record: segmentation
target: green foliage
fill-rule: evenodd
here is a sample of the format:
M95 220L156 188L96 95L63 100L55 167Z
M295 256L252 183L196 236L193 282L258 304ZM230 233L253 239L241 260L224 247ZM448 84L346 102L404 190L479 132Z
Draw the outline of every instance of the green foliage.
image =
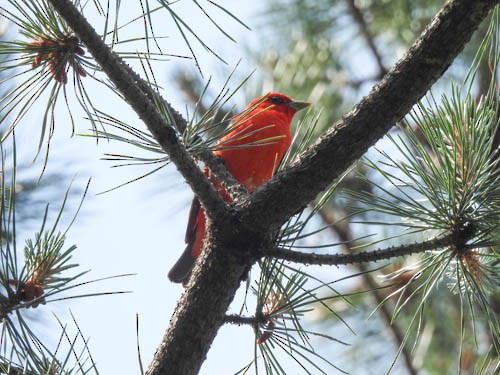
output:
M400 129L400 135L387 137L391 143L379 151L381 158L378 162L371 160L364 162L381 177L372 179L373 192L351 192L353 198L378 215L379 219L372 219L371 224L400 226L410 235L420 232L425 238L452 234L452 242L449 246L426 253L416 262L407 261L394 272L387 275L388 280L399 281L403 284L387 296L386 300L396 299L393 319L405 328L405 335L400 347L400 352L411 336L417 348L430 329L436 339L429 339L431 348L427 348L424 366L438 372L453 368L471 367L477 357L484 355L487 348L482 342L490 342L494 347L493 352L499 352L500 323L492 301L500 286L498 274L500 219L500 152L494 136L499 130L499 96L497 82L492 79L488 93L476 99L471 93L471 82L467 81L460 89L452 88L450 94L444 94L438 103L433 99L427 106L420 104L410 117L416 129L409 126ZM480 48L478 56L489 51L491 68L495 71L500 57L498 49L498 23L492 23L489 41ZM454 348L445 357L440 350L443 346ZM439 287L444 283L448 285L449 291Z
M87 57L79 41L65 23L52 9L46 1L32 2L9 0L9 8L0 6L0 15L4 17L17 27L22 40L0 40L0 53L4 58L0 71L3 75L2 84L11 84L12 88L0 98L0 123L5 124L10 120L9 130L3 136L4 141L24 117L42 98L46 99L46 104L40 124L40 138L38 148L39 153L45 144L47 157L56 121L55 116L55 108L60 96L63 96L71 120L72 132L74 131L74 123L70 108L69 97L75 97L82 108L89 114L94 111L94 107L82 81L88 73L98 70L97 66ZM72 74L74 90L74 94L70 94L65 87L68 82L68 74Z
M65 195L59 212L52 226L47 223L48 213L48 205L43 217L40 229L34 240L28 239L24 247L24 254L19 254L18 247L16 225L16 155L14 146L13 159L13 166L8 173L2 151L2 161L0 195L0 233L5 240L0 243L0 315L2 319L2 326L0 336L0 371L11 373L43 374L60 373L65 369L63 373L87 373L95 368L89 356L86 341L79 329L75 337L61 324L61 335L54 349L50 349L46 343L40 340L33 323L31 309L39 311L49 300L55 300L60 293L75 287L74 282L87 272L70 275L66 274L78 265L72 263L72 255L77 246L66 247L65 242L67 232L72 223L62 232L58 231L59 223L69 192ZM10 181L10 186L5 182Z
M289 269L282 263L268 258L261 263L260 278L252 289L257 298L255 333L256 337L255 352L253 363L256 375L259 373L259 356L264 362L265 373L277 373L284 374L290 372L289 366L282 364L278 353L282 352L293 359L292 363L309 375L313 370L325 373L325 365L343 373L346 373L324 356L317 353L311 342L311 337L318 337L345 345L346 344L326 334L307 330L302 326L301 319L304 315L313 310L314 304L337 298L343 298L330 285L322 284L316 288L312 288L307 284L310 279L308 275L296 270ZM325 287L334 293L326 298L319 298L317 292Z

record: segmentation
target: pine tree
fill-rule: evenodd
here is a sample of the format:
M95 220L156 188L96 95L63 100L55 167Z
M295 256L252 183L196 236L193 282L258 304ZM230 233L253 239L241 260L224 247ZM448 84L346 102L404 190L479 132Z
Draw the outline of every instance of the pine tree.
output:
M223 60L179 14L177 2L139 2L144 12L122 26L118 19L121 2L109 4L63 0L11 1L0 9L2 16L19 29L19 35L0 41L2 78L12 86L2 94L0 118L4 131L2 148L11 147L10 155L2 153L1 203L2 257L0 270L2 330L0 370L6 373L79 373L98 372L86 340L75 319L76 335L68 334L67 323L57 320L61 330L59 343L52 349L32 328L32 316L51 302L85 296L78 293L84 274L71 258L77 247L65 243L71 224L60 229L68 192L53 223L43 210L40 229L26 243L21 254L16 236L16 153L24 143L14 135L39 103L44 106L36 155L43 163L38 180L44 181L53 133L59 130L60 111L69 115L72 133L79 129L81 120L72 115L75 108L83 110L96 139L125 143L151 156L110 155L115 162L145 166L143 178L173 163L201 203L209 217L207 240L147 374L197 374L222 324L237 324L255 331L254 357L239 373L322 373L356 371L355 364L390 371L397 367L409 371L494 373L499 367L498 315L500 198L498 73L500 25L497 0L449 0L439 10L433 2L391 2L380 5L351 1L276 1L270 4L265 17L281 37L269 44L279 46L279 54L272 50L252 51L263 72L234 83L235 71L215 96L203 73L195 80L179 79L195 104L188 118L174 109L155 75L154 60L169 58L154 16L160 12L172 22L187 45L194 68L203 72L192 44L197 43ZM236 110L230 104L243 86L267 78L275 89L318 104L297 123L296 138L274 179L250 195L211 152ZM359 328L348 324L356 309L378 316L390 333L396 349L367 351L379 343L382 327L372 319L357 333L361 341L340 360L321 350L318 338L339 350L354 337L337 337L323 327L345 325L350 331ZM344 32L357 34L373 57L373 75L366 78L349 73L349 59L357 56L351 51L342 51L331 39L347 24L356 26ZM93 101L86 87L91 81L116 94L131 107L148 130L142 130ZM192 2L224 37L233 38L210 13L213 9L242 24L235 14L210 0ZM145 48L145 52L117 53L124 27L141 22L143 34L126 40ZM430 90L472 38L477 38L459 58L467 73L452 72L459 83L439 81L439 96ZM226 190L234 203L226 204L201 170L205 165ZM105 21L101 35L89 24L89 14L97 12ZM332 270L327 280L304 265L319 265ZM247 296L241 309L229 308L237 291ZM308 323L303 317L312 311L321 315L322 325ZM137 73L127 63L138 58L143 70ZM346 276L337 276L334 271L346 265L352 265ZM396 63L394 47L409 48ZM349 289L336 287L343 279L357 284ZM388 354L393 359L382 363L370 357ZM286 33L293 19L296 33Z

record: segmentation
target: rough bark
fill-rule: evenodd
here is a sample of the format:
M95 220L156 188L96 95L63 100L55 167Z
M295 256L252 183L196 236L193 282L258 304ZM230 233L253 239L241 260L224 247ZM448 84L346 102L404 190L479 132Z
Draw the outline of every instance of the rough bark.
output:
M432 239L424 242L410 244L397 246L393 246L389 248L367 251L355 252L347 254L320 254L308 252L303 252L282 248L273 248L267 249L263 252L265 256L303 264L328 265L340 265L357 264L377 261L391 259L398 257L407 256L417 253L422 253L426 251L446 247L453 244L453 236L449 235L441 238Z
M149 375L168 374L197 374L224 319L225 314L246 271L261 250L272 246L272 238L283 221L301 209L331 182L342 173L372 145L386 133L395 122L402 118L442 74L461 50L472 34L498 0L449 0L408 52L365 99L328 131L289 168L275 176L272 181L228 210L214 195L213 191L182 147L164 127L163 120L150 113L155 110L148 101L142 101L141 92L134 87L134 81L124 77L119 67L121 62L111 55L98 55L107 52L101 41L85 37L85 33L93 30L82 31L79 27L85 21L69 0L49 0L84 43L127 100L147 125L160 144L164 147L183 175L204 202L210 205L209 210L218 214L212 216L214 223L209 226L208 245L194 270L192 278L179 303L160 346L148 371Z
M372 145L387 132L394 123L403 117L443 73L462 49L480 23L498 1L456 0L447 2L408 52L373 90L370 95L365 98L338 123L329 130L318 142L302 155L292 167L278 174L272 181L243 201L236 207L241 225L252 223L255 233L271 233L287 218L302 208L330 183L342 173ZM239 285L238 276L246 266L228 263L225 270L215 258L216 251L207 250L200 265L205 276L194 280L183 296L162 343L149 370L150 375L173 373L180 374L194 374L198 372L211 343L206 337L213 338L223 320L223 314L227 309L235 292ZM199 348L198 358L192 355L193 348ZM208 319L217 326L206 327L205 323ZM218 284L207 284L211 272L211 281ZM235 252L241 249L228 247ZM183 336L186 332L192 333L187 337Z
M207 212L210 216L224 216L226 209L223 200L212 185L197 166L195 161L189 154L179 139L179 134L176 128L182 126L174 122L179 121L185 122L175 110L167 102L165 105L171 115L171 119L165 119L158 111L154 103L153 97L154 93L152 89L144 88L144 81L139 78L125 62L106 45L81 13L70 0L48 0L84 44L95 60L101 67L127 102L146 125L151 133L184 177L204 205Z
M267 184L256 191L244 204L248 209L245 214L252 217L261 217L258 223L263 230L276 223L280 223L303 208L354 162L358 159L398 121L402 118L444 72L462 49L475 30L493 7L498 4L498 0L455 0L447 2L408 51L373 89L369 95L364 98L341 120L333 126L289 168L279 173Z

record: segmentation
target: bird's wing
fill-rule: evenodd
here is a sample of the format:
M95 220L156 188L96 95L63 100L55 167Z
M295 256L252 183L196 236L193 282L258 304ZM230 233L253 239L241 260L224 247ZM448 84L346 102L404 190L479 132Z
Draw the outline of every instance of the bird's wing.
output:
M196 231L196 222L199 211L201 207L200 201L195 196L192 201L190 210L188 218L188 222L185 235L185 242L188 246L193 244L195 239Z
M192 254L192 249L196 236L196 221L201 205L198 199L194 197L191 205L185 237L186 247L181 256L168 273L168 278L173 282L179 283L186 282L193 266L195 260Z

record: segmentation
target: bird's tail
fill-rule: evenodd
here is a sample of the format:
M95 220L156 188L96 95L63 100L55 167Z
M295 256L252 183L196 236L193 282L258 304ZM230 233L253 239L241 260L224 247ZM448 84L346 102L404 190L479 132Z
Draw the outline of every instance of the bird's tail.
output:
M177 283L183 283L187 282L192 269L194 264L195 259L192 257L191 250L191 246L188 245L184 251L181 256L168 273L168 277L172 282Z

